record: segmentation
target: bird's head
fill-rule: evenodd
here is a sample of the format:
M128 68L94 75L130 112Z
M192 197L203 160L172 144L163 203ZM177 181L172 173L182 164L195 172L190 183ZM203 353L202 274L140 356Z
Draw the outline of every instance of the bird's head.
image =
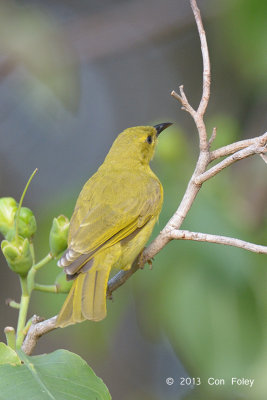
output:
M168 127L173 124L169 122L165 122L154 126L140 126L128 128L123 131L117 138L114 142L110 150L106 159L112 159L113 161L118 160L125 160L127 163L127 159L130 166L134 161L144 164L148 164L153 157L159 134Z

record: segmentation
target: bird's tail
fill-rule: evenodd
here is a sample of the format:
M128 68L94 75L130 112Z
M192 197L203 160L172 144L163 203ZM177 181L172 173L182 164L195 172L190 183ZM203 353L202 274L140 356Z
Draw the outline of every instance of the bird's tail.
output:
M93 266L90 270L84 273L80 273L75 280L69 293L57 318L56 324L58 327L62 327L84 321L86 319L95 321L99 321L105 318L106 314L106 294L108 279L112 264L105 265L107 266L99 265Z

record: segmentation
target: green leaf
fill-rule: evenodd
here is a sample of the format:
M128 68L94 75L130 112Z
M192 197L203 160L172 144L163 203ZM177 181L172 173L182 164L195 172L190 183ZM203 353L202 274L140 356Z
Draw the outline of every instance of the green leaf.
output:
M18 366L4 365L0 366L0 394L1 400L17 400L19 391L19 397L23 399L53 400L82 400L86 399L91 400L111 400L111 397L106 386L101 379L97 377L93 371L82 358L75 354L65 350L58 350L53 353L30 357L21 352L19 353L24 364Z
M16 352L11 348L4 343L2 342L0 342L0 365L5 364L20 365L21 363L21 362ZM1 382L0 384L1 386Z

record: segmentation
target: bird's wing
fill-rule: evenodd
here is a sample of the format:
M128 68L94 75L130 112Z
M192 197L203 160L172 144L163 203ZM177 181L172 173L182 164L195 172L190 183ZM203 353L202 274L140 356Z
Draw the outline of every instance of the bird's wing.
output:
M64 256L64 261L60 264L66 267L65 269L68 274L74 274L99 251L111 246L125 238L143 226L153 217L159 214L162 201L162 189L160 183L154 178L149 181L152 185L143 185L139 183L138 189L131 181L124 187L119 183L105 182L103 189L105 192L99 199L98 203L92 198L89 204L78 199L74 214L72 218L68 249ZM80 196L83 197L83 191Z

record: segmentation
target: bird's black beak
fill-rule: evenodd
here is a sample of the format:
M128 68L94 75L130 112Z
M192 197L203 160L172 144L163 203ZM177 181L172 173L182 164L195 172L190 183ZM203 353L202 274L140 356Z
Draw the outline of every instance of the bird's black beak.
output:
M167 122L166 123L162 123L154 126L154 128L155 128L157 132L157 136L159 136L160 133L167 128L172 125L173 125L173 123Z

